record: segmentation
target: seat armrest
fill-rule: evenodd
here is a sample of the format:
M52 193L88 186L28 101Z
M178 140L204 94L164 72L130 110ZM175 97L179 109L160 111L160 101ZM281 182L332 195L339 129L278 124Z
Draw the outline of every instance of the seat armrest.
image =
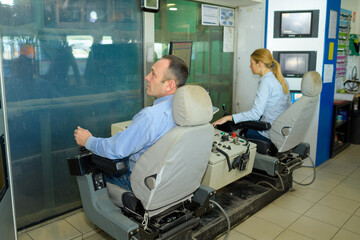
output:
M240 128L252 129L258 131L269 130L271 128L271 124L269 122L261 121L245 121L240 123L236 125Z
M97 168L106 173L111 174L116 174L124 171L127 169L127 165L125 160L123 159L110 159L98 156L98 155L93 154L92 157L92 162L95 166Z
M258 131L268 130L271 128L271 124L267 122L263 121L247 121L241 122L236 124L230 121L216 127L218 129L225 132L233 132L239 129L244 130L252 129Z
M89 151L87 151L82 153L77 156L67 159L70 173L70 175L78 176L82 176L87 174L91 172L96 168L106 173L110 174L114 174L119 173L127 169L127 165L125 160L121 159L115 159L113 160L96 155Z

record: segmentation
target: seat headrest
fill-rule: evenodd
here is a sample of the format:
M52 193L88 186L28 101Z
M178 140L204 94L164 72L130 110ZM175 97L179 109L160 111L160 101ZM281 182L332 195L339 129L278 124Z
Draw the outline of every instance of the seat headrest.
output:
M204 124L210 122L213 116L212 103L209 95L204 88L196 85L186 85L177 89L174 95L173 106L172 110L174 119L177 125L184 126L192 126Z
M314 97L319 95L322 89L322 81L321 77L319 73L315 71L308 71L310 72L306 72L303 76L301 84L301 91L304 96Z

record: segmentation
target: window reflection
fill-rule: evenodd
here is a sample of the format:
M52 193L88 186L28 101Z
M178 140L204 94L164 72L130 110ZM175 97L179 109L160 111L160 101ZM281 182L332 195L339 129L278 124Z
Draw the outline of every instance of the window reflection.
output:
M141 109L143 102L142 98L143 80L141 51L142 47L142 29L141 12L137 1L129 0L43 0L36 1L25 0L0 0L0 28L5 88L5 95L7 103L9 133L17 217L17 224L20 228L80 206L78 188L74 178L69 175L66 158L77 154L78 149L73 138L73 130L78 124L90 129L98 136L109 136L111 123L128 120Z
M80 59L84 59L88 58L91 46L92 46L93 42L93 37L88 35L82 35L84 36L78 35L76 36L67 36L66 39L68 45L72 47L72 52L75 58Z

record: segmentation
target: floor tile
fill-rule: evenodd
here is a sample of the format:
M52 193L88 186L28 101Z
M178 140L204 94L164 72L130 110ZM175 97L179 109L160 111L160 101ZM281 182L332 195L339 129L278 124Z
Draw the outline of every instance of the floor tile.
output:
M298 169L297 169L293 171L293 177L295 181L300 182L305 179L309 177L312 177L314 174L314 172L313 168L309 167L303 167ZM304 176L302 179L299 179L298 180L297 175Z
M303 216L300 218L294 223L289 227L289 229L296 232L318 240L328 240L332 238L336 233L339 229L339 227L334 226L306 216Z
M325 206L342 211L350 213L354 213L360 206L360 202L359 202L341 197L336 195L331 194L327 194L324 198L321 199L318 203Z
M32 240L30 236L26 233L20 233L22 234L18 234L17 239L20 240Z
M334 209L330 207L325 206L318 204L316 204L316 205L306 212L305 215L306 216L325 222L339 227L343 226L346 221L351 217L352 213L349 213Z
M326 181L319 180L315 178L315 181L309 185L306 187L308 187L317 191L325 192L327 193L329 192L337 186L339 184L335 183L325 182ZM303 183L310 183L310 182L312 179L312 177L309 177L302 182Z
M360 192L360 178L355 178L350 176L344 180L340 185L344 185L350 188L354 188L355 190L359 190ZM360 202L360 199L359 200Z
M360 234L360 216L353 215L346 223L343 227L343 229L348 230L355 233Z
M348 176L354 172L354 168L350 167L346 164L340 163L336 161L328 165L324 168L319 171L333 173L344 176Z
M67 222L65 220L61 220L44 226L33 230L28 232L29 236L34 240L50 240L48 239L55 240L71 240L75 239L79 237L83 238L82 237L81 233L72 226Z
M350 176L350 177L354 177L355 178L360 179L360 168L359 168L353 172Z
M245 221L235 228L235 230L257 240L272 240L281 233L284 229L284 228L256 217L253 216ZM258 230L261 229L261 231Z
M114 238L113 238L109 235L106 233L102 231L100 231L89 237L85 237L84 240L114 240Z
M228 236L227 235L227 240L254 240L254 239L243 234L235 230L231 230ZM216 239L221 240L223 239L225 235L223 235Z
M360 207L355 213L355 215L360 216Z
M302 182L306 179L309 178L309 175L301 173L301 172L294 171L293 173L293 177L294 181L302 183L300 182Z
M279 207L284 208L288 210L292 211L296 213L302 214L304 213L314 205L314 203L307 200L302 199L295 196L293 196L287 193L276 200L271 204L273 204Z
M97 226L88 220L85 215L84 212L80 212L78 213L64 219L71 224L74 227L83 234L84 238L85 238L92 235L96 233L97 229Z
M354 170L360 167L360 161L356 161L356 158L352 157L354 156L346 155L342 156L344 157L335 160L334 162L340 166L340 167L342 166L354 169Z
M360 199L360 190L358 190L353 187L346 186L346 185L341 184L336 187L336 188L331 191L331 195L332 194L348 199L356 201L359 201Z
M313 240L313 238L308 237L304 235L300 234L290 230L286 230L280 234L275 240Z
M340 229L338 233L331 239L333 240L360 240L360 235L343 229Z
M325 192L320 192L322 191L312 189L306 186L294 185L293 188L296 191L293 191L289 192L290 195L316 203L317 202L324 197L327 193Z
M266 207L255 214L255 216L267 221L275 224L285 228L287 227L302 215L291 211L277 206L272 204L271 204Z
M343 180L344 180L346 176L341 175L330 172L323 171L327 168L325 168L323 169L322 169L317 172L316 179L326 182L338 184Z

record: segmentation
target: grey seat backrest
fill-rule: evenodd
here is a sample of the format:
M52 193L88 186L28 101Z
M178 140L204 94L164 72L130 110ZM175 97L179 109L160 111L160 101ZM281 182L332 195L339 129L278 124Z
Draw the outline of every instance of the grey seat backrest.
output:
M301 88L302 96L274 121L270 130L270 138L272 142L277 148L279 152L285 152L293 148L302 142L312 119L319 100L319 96L322 89L322 82L320 74L315 71L311 71L304 74L301 84Z
M186 85L178 89L174 95L173 106L173 115L177 126L164 135L139 158L130 177L131 184L134 195L141 201L145 209L150 211L165 207L190 196L200 185L201 180L205 172L210 155L213 139L214 130L210 122L213 116L211 100L207 92L202 87L193 85Z

